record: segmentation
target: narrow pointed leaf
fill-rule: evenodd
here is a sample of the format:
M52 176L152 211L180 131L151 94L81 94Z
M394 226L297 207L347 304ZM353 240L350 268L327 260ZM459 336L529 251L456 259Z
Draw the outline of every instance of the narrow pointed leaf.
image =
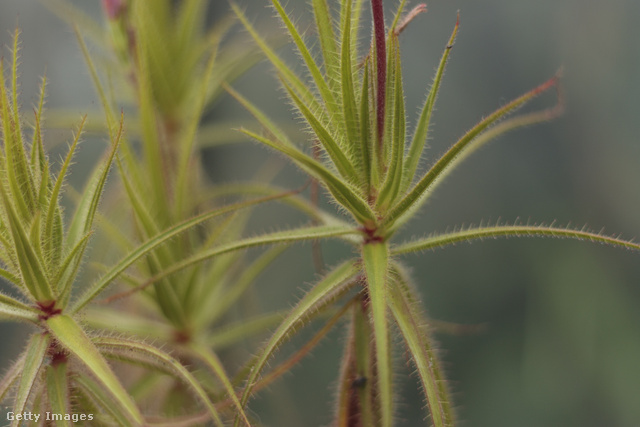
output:
M352 307L358 297L356 297L348 302L333 315L325 321L323 327L309 340L303 345L299 347L297 351L290 357L261 378L254 389L255 392L266 387L288 372L306 356L307 356L344 316L348 309Z
M34 129L31 147L31 164L32 170L41 172L39 178L41 184L40 186L41 202L43 201L42 197L43 195L42 188L48 188L48 165L45 159L45 155L42 141L41 124L43 108L46 95L46 73L42 78L40 89L40 97L37 110L34 112L35 116L35 120Z
M392 148L389 160L389 168L387 172L383 186L380 191L378 202L378 206L387 206L393 202L398 194L402 180L403 166L403 162L405 147L405 128L406 124L405 119L404 98L402 82L402 71L397 36L391 35L392 42L390 46L391 64L395 64L395 70L393 74L394 84L393 92L389 91L393 102L388 106L394 108L393 120L389 122L392 134L391 139L391 144Z
M66 176L67 170L71 163L78 143L80 139L87 115L85 115L79 125L73 142L62 165L59 173L50 195L48 197L49 203L45 220L45 225L44 236L46 236L46 242L50 242L47 248L50 251L55 250L54 245L62 245L62 242L57 242L53 239L54 233L56 213L59 208L59 199L60 191L63 185Z
M61 206L58 206L54 215L54 225L52 231L51 239L52 257L52 263L59 265L62 256L65 249L64 240L64 227L62 215L62 210Z
M391 157L391 153L393 146L393 142L394 130L393 121L395 117L395 100L396 78L395 53L397 42L397 37L391 37L387 49L387 58L386 63L387 67L385 75L386 76L385 85L385 102L384 117L383 121L384 125L383 133L378 142L381 146L379 147L380 163L384 168L381 172L381 176L385 175L390 166Z
M88 232L75 246L61 263L60 268L54 282L54 285L60 294L59 299L59 305L62 307L66 307L71 294L72 286L77 276L78 271L83 260L83 257L92 233Z
M31 168L35 176L36 182L39 182L38 197L38 202L40 206L46 206L49 195L50 184L49 167L44 150L41 132L41 118L36 115L34 129L33 131L34 135L32 143L31 156Z
M120 172L126 193L136 219L141 229L141 233L146 236L152 236L158 234L160 227L149 209L146 205L144 200L139 191L136 190L119 158L115 160Z
M404 169L402 192L406 191L410 185L417 170L428 136L429 128L431 121L431 117L449 56L457 35L459 26L459 14L454 29L445 48L430 90L423 107L406 157L406 166Z
M171 266L167 266L164 270L141 285L138 289L142 289L157 281L184 269L191 266L213 257L231 252L254 247L275 244L314 240L351 234L360 234L360 231L351 227L327 226L317 226L272 233L257 237L244 239L203 251L192 256Z
M368 96L370 100L368 108L368 113L370 125L370 132L369 137L370 141L369 148L371 162L370 171L370 182L368 198L372 201L375 196L377 196L377 192L383 177L384 167L384 163L382 158L379 131L377 124L378 120L377 115L377 94L375 67L375 56L364 64L368 67L369 79Z
M241 130L246 134L260 142L285 154L295 161L303 170L322 181L337 201L341 204L362 224L373 224L376 220L376 216L369 206L348 183L346 183L336 176L320 163L303 153L292 147L283 145L246 130Z
M12 409L15 413L23 413L27 407L27 403L31 395L37 384L42 365L43 365L49 343L49 338L46 334L38 333L33 335L29 341L25 355L23 368L21 372L19 384L15 399L14 405ZM21 425L21 420L14 420L11 426L17 426Z
M337 81L337 74L339 69L338 54L333 27L331 12L327 4L327 0L312 0L314 15L320 41L324 62L325 73L329 81Z
M191 46L193 42L198 40L199 32L203 25L206 14L206 2L201 0L191 0L189 1L183 1L180 8L178 18L175 25L176 43L177 46Z
M46 379L47 393L53 414L70 414L69 389L67 374L67 363L58 363L47 367ZM65 420L64 417L60 420L56 420L54 424L58 427L71 427L74 423L70 420Z
M137 355L155 360L165 366L171 372L183 381L197 396L205 406L217 425L222 426L223 424L215 407L204 390L193 375L176 359L150 345L141 342L125 339L117 338L99 337L94 340L96 345L105 352L114 351L124 351L118 354L126 358L128 354L134 361Z
M28 238L29 242L33 242L33 249L37 258L42 261L43 268L45 268L45 257L42 249L41 242L42 241L40 213L38 210L33 217L30 226L28 233ZM47 270L47 279L49 279L49 273Z
M33 308L26 305L1 293L0 294L0 319L10 319L22 321L29 321L34 323L38 321L39 312Z
M387 299L389 271L389 257L388 248L385 243L372 242L364 245L362 254L369 292L371 315L373 322L373 334L375 347L378 388L382 418L381 427L391 427L393 416L393 403L391 357L387 313Z
M156 339L165 342L170 342L175 331L173 327L166 322L150 319L142 315L119 311L106 307L92 307L86 314L82 313L86 322L93 328L105 330L111 330L119 333L123 333L129 336L134 335L141 338L145 338Z
M14 41L12 73L12 99L8 95L4 75L4 61L0 61L0 99L1 105L3 138L5 153L5 171L10 190L17 204L17 208L20 214L28 219L33 212L37 199L34 178L29 167L29 159L25 150L25 143L22 133L20 123L19 105L17 101L17 63L18 35L16 30Z
M141 244L122 259L106 273L102 277L99 281L89 287L74 305L72 312L75 313L90 302L119 275L134 263L161 245L175 236L209 219L260 203L283 197L283 195L272 196L256 199L231 205L205 213L171 227L152 238Z
M389 30L390 35L394 33L398 25L399 21L400 18L402 14L406 4L406 0L402 0L398 6L398 7L394 16L394 19L391 26L390 31Z
M80 390L84 394L100 409L111 416L116 421L119 426L128 427L133 426L132 422L127 418L119 408L119 406L112 396L106 392L103 386L95 381L89 376L82 372L76 372L74 375L73 382Z
M107 131L111 140L115 140L118 128L116 118L111 103L107 97L103 86L98 76L96 68L90 55L87 47L76 25L74 25L74 30L77 40L90 73L92 81L96 90L102 106L105 117L105 122ZM135 157L129 148L129 144L122 144L120 148L123 153L123 157L130 161L134 161ZM134 181L138 182L142 182L142 178L137 174L138 170L132 168L130 171L133 176ZM142 130L138 129L138 133L142 133ZM100 132L103 129L101 125Z
M239 93L229 86L225 86L225 88L230 95L234 98L249 112L257 119L259 123L281 143L289 146L293 145L284 131L274 122L270 119L259 109L255 107L255 106Z
M562 113L564 106L560 103L554 107L544 110L517 116L506 120L490 128L478 136L454 159L446 169L442 171L438 179L432 183L428 193L432 193L439 184L443 182L444 178L450 173L461 163L482 147L502 135L513 130L523 127L552 120ZM411 219L412 213L416 211L425 200L424 198L423 201L413 206L389 228L389 235L396 231L407 221Z
M283 77L286 82L293 87L296 92L301 95L303 100L310 106L312 111L319 111L319 105L315 97L308 88L301 80L276 54L250 23L240 8L232 1L231 6L238 18L273 65Z
M12 105L5 86L4 71L4 62L0 60L0 104L1 112L4 149L5 153L3 158L4 162L3 166L8 186L7 190L11 190L12 200L16 203L15 207L23 218L30 218L34 207L33 203L36 197L32 185L27 158L24 148L24 144L21 135L16 132L16 124L13 110L19 107L16 105Z
M12 62L12 101L14 118L13 119L13 130L16 141L20 141L22 146L24 144L23 139L18 96L19 91L18 80L18 68L20 44L19 38L20 34L20 30L17 26L13 34ZM24 161L23 165L27 173L27 181L22 185L26 185L22 188L23 196L29 194L32 198L33 203L37 200L36 187L34 179L33 170L28 167L28 158L25 151L23 157ZM20 148L24 151L24 146ZM35 203L33 207L35 208Z
M344 14L348 17L344 21L344 27L342 28L341 77L342 99L342 108L344 112L344 118L346 134L346 141L345 145L349 151L356 154L360 154L359 148L360 144L360 132L358 118L358 111L356 103L356 93L353 80L353 73L351 49L352 47L350 38L352 34L351 29L352 1L346 1ZM360 176L361 182L365 181L366 176ZM363 164L365 159L361 159L357 164Z
M268 184L260 183L250 183L221 184L217 185L208 192L203 195L202 201L228 196L251 195L267 196L281 194L288 191L284 188ZM281 203L288 205L307 215L312 219L327 225L346 225L345 221L315 206L305 197L298 195L291 195L293 196L281 199Z
M122 223L118 221L122 219L118 214L101 213L99 210L96 217L97 221L97 228L102 235L116 248L123 253L129 252L135 247L128 230L122 228ZM114 206L120 206L119 201L113 203ZM76 195L69 194L74 197Z
M213 306L210 305L206 307L199 306L198 311L206 315L206 324L211 324L221 316L227 312L234 306L255 280L287 247L285 244L280 246L272 248L268 250L249 265L246 268L243 272L233 284L223 295L218 298L217 303Z
M286 82L282 82L289 95L313 130L322 145L329 155L340 174L351 182L357 182L357 176L356 171L347 154L340 145L331 133L322 123L320 118L315 115L303 101Z
M137 220L143 230L143 237L150 237L159 234L159 227L154 217L149 210L139 193L134 189L122 167L121 162L117 161L118 165L122 173L123 181L128 196ZM156 299L163 313L173 322L178 325L185 325L186 320L186 316L184 308L180 303L180 299L172 283L164 280L155 284ZM146 260L151 274L155 274L162 269L164 265L171 264L173 261L170 245L163 245L155 249Z
M358 41L361 20L364 8L363 6L366 0L354 0L353 10L351 18L351 37L350 35L351 44L352 64L357 64L358 58L360 57L360 53L358 49Z
M112 109L99 78L96 69L80 31L75 23L73 26L78 44L79 44L96 90L102 105L107 123L107 129L111 138L114 139L114 129L116 122ZM53 0L65 4L66 2L62 2L61 0Z
M115 399L131 420L139 424L143 424L144 420L139 410L117 378L105 360L91 341L79 325L70 317L66 315L57 315L47 319L46 323L49 329L59 343L82 362L91 373L96 377Z
M14 112L14 119L19 126L19 113L17 110L17 106L19 105L18 98L18 62L20 46L19 38L20 34L20 31L18 27L14 31L13 39L12 58L13 61L12 66L12 100L15 107ZM18 126L16 131L20 132L20 127Z
M411 302L403 293L398 284L390 285L389 300L389 306L413 359L422 383L427 405L434 427L448 427L453 425L453 416L441 373L439 369L436 356L429 342L429 338L426 332L424 320L419 317L415 303Z
M12 388L14 384L20 377L23 371L25 363L26 351L18 358L4 374L0 382L0 402L3 402L9 393Z
M303 40L302 37L278 0L271 0L282 21L285 25L307 67L320 94L324 101L326 109L330 112L335 113L336 102L332 92L329 88L319 68Z
M179 161L176 184L176 194L175 211L181 218L189 212L185 209L186 204L184 199L190 192L188 187L190 183L189 178L194 175L190 172L191 166L195 160L193 157L195 144L199 126L206 103L206 96L208 92L208 86L215 69L217 49L214 48L206 67L199 87L200 95L196 104L196 108L191 112L191 119L186 122L185 126L187 130L178 142L179 152Z
M343 293L360 269L352 262L346 262L336 268L310 290L305 295L291 311L278 328L260 352L247 380L247 384L243 392L241 400L242 405L246 405L260 376L263 369L270 358L296 327L322 305L326 305L332 302Z
M362 163L362 168L365 178L365 185L366 193L370 195L372 182L371 172L372 168L372 156L374 151L371 146L372 140L372 133L370 115L370 103L369 94L370 90L369 73L371 68L370 59L367 59L364 65L364 69L362 83L360 105L360 156Z
M460 242L466 241L470 242L490 238L507 237L541 237L564 238L594 242L634 250L640 250L640 244L631 241L623 240L618 237L608 236L598 233L589 231L584 228L580 229L561 228L553 226L537 225L498 225L491 227L477 227L428 237L394 247L391 253L397 255L444 247Z
M207 101L207 105L214 103L219 97L225 85L230 84L236 80L255 65L264 59L264 57L259 48L255 47L247 48L243 43L239 42L234 45L228 46L220 54L217 67L209 86ZM227 126L225 131L230 130ZM201 142L205 138L200 138ZM218 126L222 125L221 121Z
M0 194L2 201L5 206L9 226L22 278L22 282L33 298L40 302L49 302L55 300L53 291L42 262L23 227L21 219L15 211L8 196L5 191L4 186L0 186Z
M505 120L488 129L473 139L466 148L453 159L447 168L443 170L437 180L433 182L428 193L432 193L439 184L443 182L445 177L450 173L455 170L458 165L488 143L505 134L513 130L532 125L549 121L559 116L563 110L563 105L560 103L554 107L540 111L530 113L516 116Z
M68 230L66 239L69 245L74 245L90 231L94 220L111 165L115 157L122 136L123 128L123 117L121 117L119 128L115 137L112 141L112 147L105 160L93 174L83 192Z
M136 26L136 35L135 39L137 56L135 54L136 75L139 92L140 109L142 117L147 114L154 115L156 106L163 114L172 115L173 111L181 102L180 96L184 91L186 76L185 70L189 68L191 50L187 45L182 49L176 49L175 40L169 28L173 27L172 6L166 2L133 2L130 7L132 19ZM148 122L143 118L142 125L155 134L156 119ZM145 146L152 141L144 141Z
M238 416L243 420L246 425L250 427L251 425L238 398L231 382L226 373L221 361L215 353L205 346L196 344L192 344L190 347L196 357L203 361L209 369L213 372L216 377L222 384L228 396L232 401L236 409Z
M479 123L470 130L447 151L429 170L424 176L394 208L390 210L383 223L385 225L389 225L396 221L404 214L411 209L414 205L419 206L423 203L433 184L439 179L442 174L452 163L455 159L478 135L500 119L506 115L514 111L541 93L556 85L558 81L558 77L556 76L534 89L519 97L500 108Z

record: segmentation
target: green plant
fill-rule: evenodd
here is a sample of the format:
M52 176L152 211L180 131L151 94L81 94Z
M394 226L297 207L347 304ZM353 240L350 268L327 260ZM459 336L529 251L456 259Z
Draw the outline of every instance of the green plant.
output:
M482 145L511 130L552 119L560 113L562 105L500 121L536 96L558 85L557 76L492 113L467 132L422 175L418 169L441 79L457 34L458 22L445 49L432 85L411 138L407 137L399 41L400 32L426 7L421 4L403 16L405 1L401 2L391 27L385 28L382 0L372 0L373 36L370 49L364 58L359 58L357 38L364 1L340 1L339 25L335 27L328 3L324 0L312 1L323 66L317 63L308 46L279 1L271 1L305 64L311 86L286 65L253 28L239 7L232 4L237 15L274 66L287 96L310 130L312 142L322 148L324 161L318 161L293 144L282 130L236 91L229 90L256 118L267 132L264 136L245 129L245 134L286 156L325 186L334 203L351 217L352 225L337 230L299 229L288 233L297 240L350 234L349 239L359 250L360 256L337 267L304 296L279 327L263 349L244 390L242 404L252 395L252 385L271 356L292 331L304 324L311 315L333 304L350 289L356 288L362 303L352 305L351 334L345 352L339 390L337 418L338 425L392 425L394 412L392 376L391 331L396 330L403 339L420 377L428 411L435 427L454 425L454 416L442 372L428 332L428 324L420 308L418 295L406 270L397 259L399 255L491 237L518 237L541 236L573 238L638 249L637 244L587 231L541 225L535 226L516 224L466 228L405 243L393 243L392 238L396 231L414 217L445 176Z
M114 160L123 135L123 119L113 128L111 148L93 173L79 198L73 218L65 229L63 212L60 202L68 170L79 142L85 119L81 122L57 177L51 176L50 165L43 148L41 124L45 95L45 83L43 79L29 150L23 122L18 106L18 34L16 30L13 47L12 77L8 86L4 79L4 61L0 67L0 94L3 150L0 156L0 257L2 278L10 284L21 297L0 294L0 318L32 324L38 330L30 338L26 349L0 381L0 401L5 399L12 387L16 388L12 414L20 414L28 410L41 415L48 411L60 415L84 414L82 421L96 424L143 425L146 421L137 405L116 376L105 358L109 358L143 365L177 379L188 387L183 390L195 395L207 410L209 418L222 425L220 415L204 388L189 371L170 355L144 342L92 333L78 320L79 312L129 267L178 235L214 217L224 215L255 204L265 199L247 201L209 211L172 225L129 248L115 265L111 266L90 286L80 287L79 273L92 232L92 228L110 168ZM70 425L78 420L74 418L60 419L58 425ZM25 419L14 418L11 425L21 425Z
M11 86L7 87L4 78L4 64L0 69L2 80L0 84L2 109L3 145L0 192L2 197L0 216L2 276L20 294L20 298L1 295L2 317L36 325L39 331L32 335L25 351L4 377L0 391L2 398L14 383L18 383L13 412L20 413L25 410L30 400L37 409L48 405L56 413L68 413L70 383L77 369L69 364L69 358L76 360L98 380L87 379L92 385L104 387L116 409L133 421L142 422L141 414L85 331L71 315L69 304L73 286L91 234L91 229L105 181L121 136L121 128L112 141L112 147L85 190L66 234L63 230L62 210L59 200L66 173L78 143L84 120L81 123L60 172L56 178L51 176L49 164L44 152L40 124L44 101L45 79L42 84L40 102L36 111L30 153L25 148L24 126L18 108L17 64L18 60L18 31L14 36ZM79 371L78 377L87 376Z
M205 0L104 0L107 33L95 30L100 26L63 1L50 2L77 26L78 39L105 112L105 126L94 128L109 133L110 148L75 201L77 207L67 227L59 199L86 120L82 121L56 177L43 149L41 123L45 95L44 80L31 134L27 133L18 108L18 36L14 39L10 82L5 82L4 65L0 69L0 107L3 149L0 155L0 274L19 296L0 294L0 318L29 324L36 328L23 352L0 380L0 402L16 391L12 412L70 414L55 425L204 425L259 425L246 405L257 392L286 373L345 317L349 327L337 389L336 425L391 427L395 415L392 344L401 340L420 378L428 415L435 427L454 426L455 416L441 364L430 333L432 322L423 313L419 293L399 256L469 241L500 237L551 237L584 240L638 250L639 244L589 231L543 225L503 224L464 228L407 242L396 242L396 233L415 217L443 179L479 148L506 132L556 118L563 108L560 92L555 107L506 118L537 96L559 86L558 75L503 106L471 128L423 173L420 165L439 88L459 28L457 20L412 134L407 135L399 35L426 8L422 4L405 13L405 0L400 3L390 27L385 25L382 0L371 0L373 37L368 52L359 52L359 34L367 4L362 0L340 0L337 20L327 0L311 0L322 62L317 59L279 0L270 1L307 68L303 78L292 71L234 2L231 8L258 47L223 43L232 20L222 20L210 31L204 25ZM287 157L324 189L340 214L329 213L299 195L300 190L285 190L260 182L231 185L208 182L204 175L200 147L226 139L216 132L230 124L211 125L201 122L204 113L224 88L252 114L265 132L244 129L243 133ZM253 282L290 243L336 238L351 245L356 255L332 268L288 312L246 314L233 324L229 320ZM311 143L307 147L296 145L285 130L227 84L259 59L258 50L273 64L287 97L308 128ZM309 216L313 225L243 238L251 211L271 200L285 202ZM217 353L222 345L233 346L271 328L276 328L263 346L251 350L254 357L231 364ZM288 358L269 369L275 353L296 332L316 320L323 322L319 331ZM117 248L118 260L110 265L100 251L87 252L99 214L101 237ZM84 41L85 35L108 52L98 68ZM78 273L89 259L101 271L89 285ZM97 212L104 191L119 209L126 203L129 218L108 207ZM243 252L246 248L275 245L251 261ZM120 181L104 190L112 163L116 163ZM219 206L217 196L238 197L236 204ZM123 115L116 113L124 103L127 113L126 134ZM104 71L110 85L103 85L97 69ZM124 289L104 295L117 282ZM71 414L92 415L76 421ZM148 344L150 337L164 348Z
M193 0L176 5L163 1L105 2L112 49L118 61L109 61L108 66L127 76L134 93L133 115L137 117L134 134L124 140L117 162L123 187L116 190L118 196L124 195L131 209L133 224L120 220L113 214L104 220L108 237L126 254L135 244L152 238L164 230L216 205L216 197L211 197L211 187L202 170L197 138L203 113L221 92L221 81L233 79L255 60L255 47L220 46L232 21L226 19L207 31L203 24L207 1ZM235 325L227 325L225 317L243 296L255 279L285 247L273 248L251 263L245 262L241 252L230 253L207 263L199 263L170 276L153 279L182 259L238 238L252 210L241 213L230 210L218 220L209 221L154 249L124 280L133 288L107 298L108 303L137 294L142 295L126 310L101 307L90 311L89 320L95 328L120 331L141 340L151 336L173 350L183 364L201 366L211 375L208 379L201 370L199 379L212 395L229 398L248 425L249 421L240 405L231 380L212 345L232 345L277 323L283 317L281 312L261 314ZM180 381L163 388L167 392L158 405L165 416L180 416L198 409L186 396ZM76 34L107 116L107 129L114 129L115 101L128 101L120 93L108 96L82 37ZM136 399L158 399L159 391L148 385L162 380L163 372L151 368L132 388L145 390L136 394ZM293 194L262 186L260 193L269 193L263 198L240 205L247 206ZM247 197L226 185L215 186L215 192ZM120 231L124 225L135 238Z

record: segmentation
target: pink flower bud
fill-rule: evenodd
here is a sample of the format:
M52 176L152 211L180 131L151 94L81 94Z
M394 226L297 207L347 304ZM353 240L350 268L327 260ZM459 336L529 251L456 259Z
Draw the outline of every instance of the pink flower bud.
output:
M118 19L125 9L126 5L124 0L102 0L103 7L107 16L110 20L114 20Z

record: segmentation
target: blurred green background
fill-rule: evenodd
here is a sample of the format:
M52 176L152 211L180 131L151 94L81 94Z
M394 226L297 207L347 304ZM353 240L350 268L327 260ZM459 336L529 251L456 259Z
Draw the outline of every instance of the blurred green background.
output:
M582 225L632 239L640 230L640 28L640 3L636 0L541 0L537 1L475 0L433 0L401 37L407 107L413 119L426 94L439 58L460 9L461 27L438 100L426 166L483 116L548 78L563 66L567 113L556 121L509 134L472 157L441 186L419 219L404 230L405 239L466 224L517 220ZM587 243L571 241L521 239L479 242L406 258L431 318L468 324L487 324L486 332L470 335L437 335L462 426L527 427L640 427L640 254ZM49 83L48 108L64 108L100 120L99 105L72 31L36 0L1 0L0 5L0 42L8 45L17 22L22 30L22 105L26 113L37 100L37 86L45 68ZM329 425L332 419L335 382L347 329L338 327L304 362L253 402L252 408L265 425L280 427ZM259 283L253 305L264 309L289 308L315 278L308 246L298 246L276 262ZM250 142L206 150L207 169L215 183L248 179L271 153ZM283 123L296 125L267 63L262 62L233 85ZM398 426L426 426L416 380L398 342ZM298 225L305 220L294 212L275 206L260 210L252 225L254 231ZM265 0L237 0L257 25L275 34L280 28ZM11 325L1 324L0 358L6 362L23 347L22 334ZM87 167L104 146L90 139L76 165L73 185L81 185ZM211 120L247 118L245 113L227 96L208 115ZM308 0L288 0L289 9L303 28L309 25ZM306 177L286 166L275 181L292 189L302 184ZM330 243L322 245L328 265L349 255L349 248ZM226 1L214 0L211 9L212 23L229 12ZM100 17L100 2L76 0L76 4L95 17ZM68 139L70 132L48 131L49 140ZM553 104L552 95L536 101L539 107ZM313 326L297 339L299 343L313 332ZM293 347L284 347L281 354L290 354ZM284 51L290 62L297 59Z

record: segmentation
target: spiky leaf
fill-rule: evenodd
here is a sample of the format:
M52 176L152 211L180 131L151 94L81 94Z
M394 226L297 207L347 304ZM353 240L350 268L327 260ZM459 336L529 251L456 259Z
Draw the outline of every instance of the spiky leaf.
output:
M252 367L247 383L242 395L241 402L245 406L252 393L252 390L264 367L273 354L295 328L321 306L327 304L343 293L350 281L359 269L353 262L346 262L336 268L310 290L304 296L277 329L261 351Z
M376 359L376 363L378 383L378 390L381 408L381 427L388 427L392 426L393 410L393 403L391 357L387 313L387 299L389 276L389 260L388 247L385 243L373 242L364 245L362 253L367 282L367 286L370 303Z
M133 421L139 424L143 424L143 418L138 408L97 349L83 330L72 318L66 315L57 315L48 319L46 323L53 336L62 346L81 361L92 374L96 376L100 382L109 392L117 402L124 414Z
M38 377L41 372L41 368L44 362L47 350L50 340L47 334L39 333L33 335L28 343L23 366L21 372L19 384L15 399L14 405L12 409L15 413L21 413L25 411L29 399L37 385ZM23 423L17 419L12 422L12 426L19 426Z

